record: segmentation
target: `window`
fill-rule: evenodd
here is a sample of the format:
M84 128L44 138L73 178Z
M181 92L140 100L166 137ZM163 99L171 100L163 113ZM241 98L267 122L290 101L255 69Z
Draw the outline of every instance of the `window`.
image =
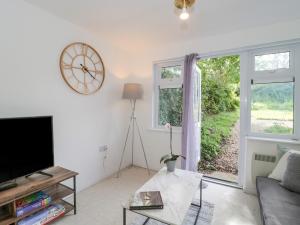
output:
M285 52L281 53L275 53L271 54L259 55L255 56L255 71L263 71L283 69L289 69L290 65L290 53L288 52Z
M177 127L181 127L182 115L182 99L183 97L182 88L161 88L163 89L159 89L159 122L158 126L163 126L167 123L169 123L173 126Z
M295 68L293 64L294 58L293 60L295 50L292 46L283 51L280 49L265 50L257 52L253 52L249 55L252 62L250 67L249 74L250 81L248 97L250 97L249 106L249 132L253 135L275 137L279 137L292 138L296 136L296 122L295 113L296 109L295 104L297 103L295 90L296 84Z
M283 135L292 135L294 132L294 82L283 82L279 83L252 84L251 89L251 131L255 133L261 133Z
M179 60L180 61L174 61L155 64L155 93L154 126L157 127L161 127L168 123L175 127L181 127L183 107L183 87L182 89L183 81L182 77L183 69L183 61Z
M181 66L170 66L168 67L163 67L161 70L161 79L179 79L181 76Z

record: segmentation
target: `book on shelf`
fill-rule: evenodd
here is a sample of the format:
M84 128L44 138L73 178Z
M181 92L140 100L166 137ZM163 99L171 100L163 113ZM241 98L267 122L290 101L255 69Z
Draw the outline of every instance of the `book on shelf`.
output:
M129 207L132 210L139 210L158 209L163 209L163 203L161 195L159 191L149 191L147 192L140 192L134 195L132 199L130 200Z
M44 194L40 194L38 198L35 199L38 199L27 204L19 204L19 207L17 207L16 212L17 217L19 217L24 215L34 210L47 206L51 203L51 196L48 195L43 193ZM24 203L26 201L22 202Z
M45 222L40 224L41 225L47 225L54 221L55 220L65 215L65 212L64 211L57 214L57 215L51 218Z
M65 213L65 207L62 205L58 204L54 204L30 216L23 219L18 222L18 225L45 225L56 219L61 216Z
M27 205L40 199L46 198L45 197L45 193L43 191L39 191L39 192L34 193L23 198L16 200L16 207L19 208L23 206Z
M65 214L65 207L59 204L55 204L51 206L54 207L50 210L48 210L48 212L47 217L46 217L43 219L37 224L35 225L44 225L48 224L59 217Z

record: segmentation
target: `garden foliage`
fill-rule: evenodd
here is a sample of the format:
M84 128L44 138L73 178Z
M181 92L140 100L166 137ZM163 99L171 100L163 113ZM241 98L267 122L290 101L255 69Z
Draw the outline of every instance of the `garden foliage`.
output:
M220 153L222 141L229 136L233 125L235 124L239 117L239 114L237 110L239 106L239 94L240 72L240 63L239 56L226 56L226 57L203 59L197 63L201 70L202 80L202 112L201 145L201 155L204 167L208 167L211 160L212 160Z

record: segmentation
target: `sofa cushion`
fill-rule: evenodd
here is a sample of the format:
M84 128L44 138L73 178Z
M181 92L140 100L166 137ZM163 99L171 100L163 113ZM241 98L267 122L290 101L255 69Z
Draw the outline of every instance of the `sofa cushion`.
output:
M287 163L289 155L294 154L300 154L300 152L296 150L290 150L284 154L281 158L272 172L268 177L274 179L279 180L277 181L282 181L283 177L287 167L288 161Z
M300 154L291 154L288 158L288 163L287 168L284 174L282 182L282 186L292 191L300 193Z
M261 208L261 214L265 225L293 225L300 224L300 194L292 192L281 186L278 181L270 178L262 177L257 177L257 188L259 200Z
M284 154L290 150L292 149L287 146L281 144L277 144L277 155L276 159L277 158L276 162L278 163L278 162Z

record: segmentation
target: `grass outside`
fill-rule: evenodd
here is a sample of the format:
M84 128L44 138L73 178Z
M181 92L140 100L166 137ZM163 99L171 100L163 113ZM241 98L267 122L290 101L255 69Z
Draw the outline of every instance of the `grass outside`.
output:
M264 130L266 133L277 134L291 134L293 133L293 129L289 127L280 125L281 124L274 124L273 126L269 127Z
M200 169L209 170L215 170L210 163L220 152L223 141L231 135L232 128L235 124L239 118L240 114L239 110L231 112L223 112L215 115L205 116L202 121L201 140L201 154L202 158L200 166Z
M281 110L265 109L261 109L259 110L252 110L251 113L251 117L254 117L255 119L262 120L271 120L288 121L293 121L293 110Z
M272 134L292 134L293 132L292 123L294 119L293 105L292 102L287 102L280 104L277 102L276 104L271 102L257 102L252 104L251 116L252 126L256 132L262 132Z

